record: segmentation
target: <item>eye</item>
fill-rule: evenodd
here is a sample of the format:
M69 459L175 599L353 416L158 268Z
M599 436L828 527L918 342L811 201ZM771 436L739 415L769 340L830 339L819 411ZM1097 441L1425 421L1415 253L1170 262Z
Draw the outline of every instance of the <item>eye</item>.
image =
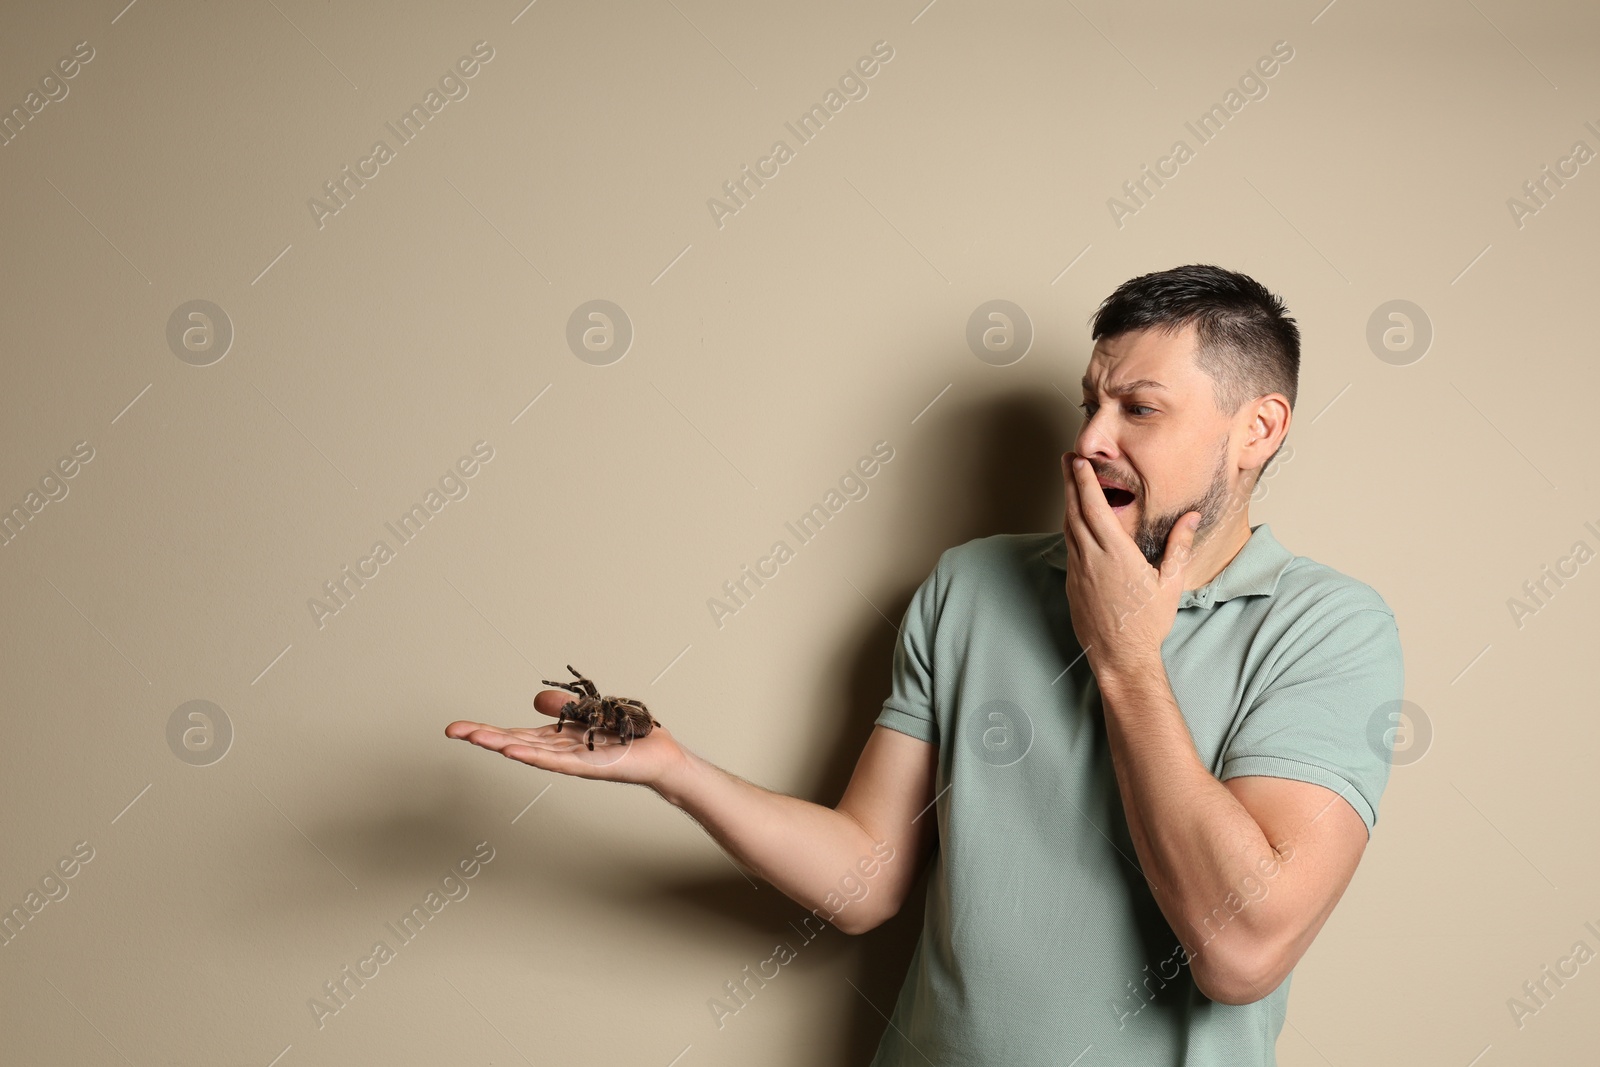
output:
M1139 414L1138 417L1143 418L1148 417L1148 415L1156 413L1155 409L1145 405L1129 405L1129 410L1135 412L1142 412L1148 414ZM1092 417L1092 413L1091 408L1098 407L1090 402L1081 402L1076 406L1084 413L1085 417Z

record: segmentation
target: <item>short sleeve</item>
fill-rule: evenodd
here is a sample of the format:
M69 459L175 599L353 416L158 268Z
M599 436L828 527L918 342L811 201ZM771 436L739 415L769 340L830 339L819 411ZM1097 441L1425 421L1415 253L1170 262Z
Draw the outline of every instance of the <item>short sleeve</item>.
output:
M1299 649L1250 707L1225 753L1220 779L1257 775L1304 781L1323 786L1341 795L1360 814L1370 836L1391 765L1391 715L1403 695L1403 661L1396 621L1390 610L1373 608L1357 610L1328 625L1314 627L1295 641Z
M935 709L933 647L939 604L939 584L945 556L940 561L915 592L902 620L892 663L891 692L875 722L926 742L938 743L938 730Z

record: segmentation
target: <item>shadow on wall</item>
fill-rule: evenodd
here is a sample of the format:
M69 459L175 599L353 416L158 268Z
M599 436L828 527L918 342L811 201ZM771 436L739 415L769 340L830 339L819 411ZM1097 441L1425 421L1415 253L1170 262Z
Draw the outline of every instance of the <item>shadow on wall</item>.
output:
M924 417L924 421L949 405L932 427L915 427L905 436L906 477L917 479L912 511L895 517L893 537L925 562L925 572L930 572L943 549L994 533L1060 531L1065 503L1058 457L1072 446L1080 420L1068 397L1078 394L1075 380L1063 371L1067 384L1057 383L1067 395L1052 387L996 397L965 406L947 396ZM880 605L898 623L899 615ZM914 586L899 605L901 612Z

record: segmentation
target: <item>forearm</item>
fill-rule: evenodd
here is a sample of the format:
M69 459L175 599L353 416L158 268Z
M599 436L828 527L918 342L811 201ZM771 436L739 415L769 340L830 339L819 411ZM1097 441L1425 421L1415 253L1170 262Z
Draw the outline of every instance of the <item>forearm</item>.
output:
M865 913L871 896L845 908L841 903L841 881L852 875L860 877L862 859L876 861L873 838L853 817L838 810L759 787L720 768L685 748L684 761L652 786L659 795L695 819L721 845L741 863L790 898L825 918L838 911L840 928L849 931L863 925L873 925Z
M1281 859L1251 815L1200 760L1160 659L1137 670L1109 673L1100 682L1112 759L1131 837L1159 907L1192 955L1199 975L1214 969L1223 948L1235 959L1249 958L1264 943L1266 914L1260 910L1228 908L1231 896L1236 902L1264 862Z

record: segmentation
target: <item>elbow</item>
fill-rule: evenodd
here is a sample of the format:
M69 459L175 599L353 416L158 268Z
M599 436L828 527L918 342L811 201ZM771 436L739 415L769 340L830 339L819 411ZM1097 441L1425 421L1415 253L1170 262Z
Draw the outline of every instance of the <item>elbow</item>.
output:
M1208 999L1217 1003L1236 1006L1247 1005L1263 999L1271 990L1266 990L1242 976L1217 975L1213 974L1202 980L1196 975L1196 985L1200 992Z
M1281 985L1288 971L1277 954L1265 949L1251 952L1236 952L1232 954L1214 954L1207 960L1195 959L1191 972L1198 990L1209 999L1218 1003L1237 1006L1247 1005L1264 999Z
M829 893L824 901L823 907L814 914L845 934L860 935L870 932L897 916L908 896L908 888L891 883L866 889L846 895Z
M881 925L882 919L878 919L858 913L852 914L848 911L837 915L830 921L835 928L848 935L857 936L867 933Z
M874 930L896 914L897 910L884 913L880 910L875 911L853 904L848 905L828 920L836 929L848 935L859 936Z

